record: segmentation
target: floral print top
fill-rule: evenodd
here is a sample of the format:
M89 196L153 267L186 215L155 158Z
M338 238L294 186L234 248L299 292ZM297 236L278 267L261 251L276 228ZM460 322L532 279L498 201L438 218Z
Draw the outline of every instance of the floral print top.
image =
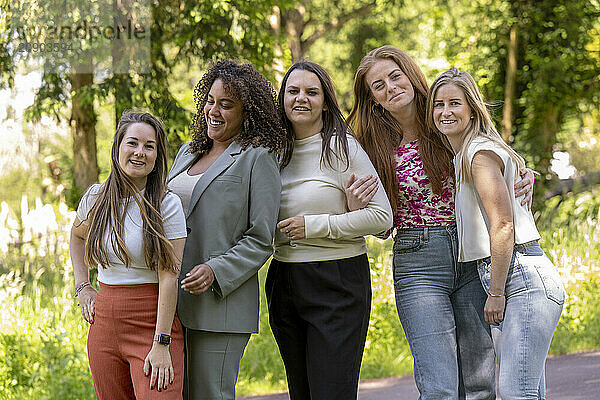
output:
M454 180L450 176L444 181L442 194L434 194L430 181L425 173L422 161L419 154L417 140L399 146L395 154L396 172L399 190L399 195L397 207L397 212L394 216L394 227L398 229L431 226L442 226L451 224L455 222L454 203Z

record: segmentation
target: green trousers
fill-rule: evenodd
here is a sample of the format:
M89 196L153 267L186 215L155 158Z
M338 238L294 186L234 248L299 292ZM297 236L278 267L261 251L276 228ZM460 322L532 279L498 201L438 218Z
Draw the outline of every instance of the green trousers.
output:
M184 400L235 400L235 387L238 375L240 361L250 337L250 333L222 333L185 329L185 363Z

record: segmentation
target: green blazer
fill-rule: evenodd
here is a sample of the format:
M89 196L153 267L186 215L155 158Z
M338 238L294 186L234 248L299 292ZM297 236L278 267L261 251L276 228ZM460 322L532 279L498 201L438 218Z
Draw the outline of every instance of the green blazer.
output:
M272 254L272 241L277 221L281 192L281 182L278 165L273 153L262 147L242 149L238 143L233 142L204 174L194 187L186 219L188 236L185 246L180 277L180 282L194 266L204 263L210 266L214 272L215 280L210 290L196 296L180 289L177 310L178 315L185 328L218 332L243 333L258 333L259 295L258 270ZM168 181L187 170L197 159L196 155L189 152L189 142L180 148L168 177Z

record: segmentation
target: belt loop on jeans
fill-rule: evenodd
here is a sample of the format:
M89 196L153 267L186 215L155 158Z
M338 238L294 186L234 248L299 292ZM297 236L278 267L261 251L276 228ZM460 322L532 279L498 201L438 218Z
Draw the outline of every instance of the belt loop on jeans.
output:
M520 251L524 251L528 248L536 245L537 243L538 245L539 240L534 240L521 244L515 244L514 246L515 250Z
M424 227L423 232L423 237L424 241L428 241L428 227L426 227L428 226Z

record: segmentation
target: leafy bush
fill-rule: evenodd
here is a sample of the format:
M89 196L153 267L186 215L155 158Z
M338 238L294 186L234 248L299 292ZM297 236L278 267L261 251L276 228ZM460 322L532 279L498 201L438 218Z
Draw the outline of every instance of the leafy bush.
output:
M561 318L555 332L550 350L550 354L561 354L592 349L600 348L600 276L593 276L589 280L583 281L578 285L568 289L568 295Z

